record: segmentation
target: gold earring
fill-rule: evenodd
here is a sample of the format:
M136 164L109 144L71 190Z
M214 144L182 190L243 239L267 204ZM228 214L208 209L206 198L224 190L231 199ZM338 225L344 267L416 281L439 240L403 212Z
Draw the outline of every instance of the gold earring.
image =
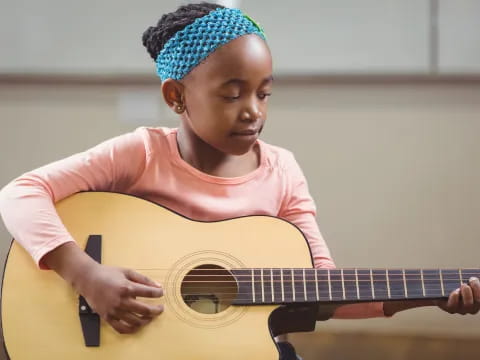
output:
M182 104L180 104L176 106L176 110L178 113L182 113L184 110L184 108Z

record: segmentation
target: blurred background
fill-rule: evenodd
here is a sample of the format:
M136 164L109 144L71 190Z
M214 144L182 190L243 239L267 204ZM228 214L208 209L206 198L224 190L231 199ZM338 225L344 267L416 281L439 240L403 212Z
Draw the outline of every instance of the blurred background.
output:
M264 26L273 55L275 83L263 140L293 150L305 173L318 209L318 223L339 267L479 267L480 199L480 0L329 0L263 1L246 0L221 2L242 9ZM163 103L153 61L142 46L141 35L148 26L154 25L163 13L173 11L185 1L163 0L87 0L80 2L53 0L0 0L0 187L25 171L85 149L114 136L142 126L177 126L178 120ZM451 359L466 356L478 358L476 344L480 335L479 316L450 315L435 308L423 308L397 314L392 319L334 320L318 323L316 332L292 336L303 359ZM5 259L10 243L10 236L0 224L0 256Z

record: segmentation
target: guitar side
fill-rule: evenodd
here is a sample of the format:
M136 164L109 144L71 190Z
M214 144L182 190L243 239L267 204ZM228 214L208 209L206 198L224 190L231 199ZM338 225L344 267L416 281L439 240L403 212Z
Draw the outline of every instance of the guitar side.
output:
M161 358L190 359L207 359L218 358L241 359L249 358L278 359L278 353L273 341L268 324L270 314L279 306L231 306L217 313L201 313L189 307L182 298L182 281L193 268L210 265L226 269L241 268L312 267L311 256L306 242L299 230L287 222L269 216L252 216L217 222L198 222L187 219L153 203L128 195L89 192L77 194L57 204L57 210L63 222L80 247L84 248L89 235L102 234L102 264L135 269L164 285L165 295L159 300L146 300L164 304L165 312L134 335L121 335L102 322L100 347L88 347L84 345L78 312L78 296L55 272L38 270L28 254L15 241L9 253L4 275L2 305L2 323L5 343L11 360L40 359L58 360L113 359L119 360L135 358L148 360Z

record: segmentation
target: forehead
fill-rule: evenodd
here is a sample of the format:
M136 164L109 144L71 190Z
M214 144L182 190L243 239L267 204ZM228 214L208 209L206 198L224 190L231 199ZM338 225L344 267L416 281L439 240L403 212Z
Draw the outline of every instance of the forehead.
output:
M217 83L231 78L252 79L263 79L271 75L272 71L272 60L270 51L265 41L256 35L251 34L239 37L220 47L207 57L207 59L191 71L191 73L185 78L206 79L211 83Z

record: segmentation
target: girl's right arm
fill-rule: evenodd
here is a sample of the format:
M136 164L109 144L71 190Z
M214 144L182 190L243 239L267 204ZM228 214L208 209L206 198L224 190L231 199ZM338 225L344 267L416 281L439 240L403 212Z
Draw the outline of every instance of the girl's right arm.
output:
M116 330L122 333L133 332L163 311L161 306L151 306L136 300L135 296L146 297L158 297L162 295L162 289L152 281L130 270L99 265L80 249L64 226L56 212L54 204L58 201L80 191L111 191L124 192L143 174L149 153L145 145L143 130L139 129L135 132L121 136L105 142L87 151L53 163L23 175L13 181L0 191L0 213L7 228L15 239L30 253L36 263L42 268L51 268L73 286L77 292L84 296L91 307Z

